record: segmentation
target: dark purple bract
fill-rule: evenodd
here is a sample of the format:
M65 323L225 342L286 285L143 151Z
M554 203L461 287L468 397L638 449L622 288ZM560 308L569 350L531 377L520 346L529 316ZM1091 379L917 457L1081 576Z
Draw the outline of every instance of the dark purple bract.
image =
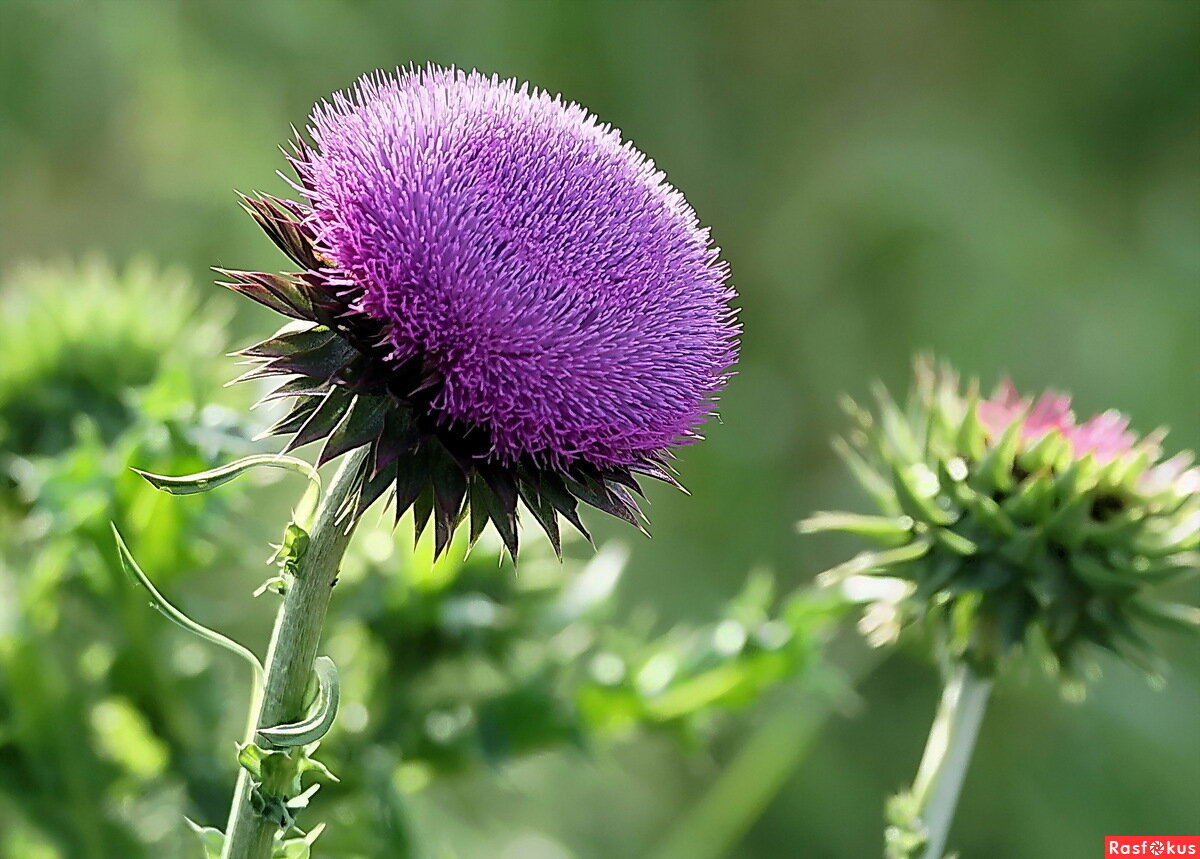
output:
M582 460L600 466L627 464L695 438L695 428L710 415L737 354L737 334L726 267L686 200L644 156L585 110L535 89L475 73L431 68L369 77L315 109L310 130L316 145L300 166L318 249L328 259L330 283L353 297L353 308L384 324L389 360L398 364L420 354L443 378L433 408L445 424L486 428L495 460L512 463L523 456L552 467Z

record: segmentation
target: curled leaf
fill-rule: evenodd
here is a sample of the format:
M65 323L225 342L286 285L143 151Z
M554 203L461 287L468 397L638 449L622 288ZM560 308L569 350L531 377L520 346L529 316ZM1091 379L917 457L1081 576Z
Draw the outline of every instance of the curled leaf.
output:
M262 688L263 668L259 660L248 648L217 632L195 621L173 605L160 593L142 570L135 560L115 525L110 523L118 552L123 568L130 577L149 592L151 599L150 605L180 627L198 636L230 651L245 659L251 666L254 673L256 688Z
M145 479L155 488L173 495L187 495L205 492L224 484L257 467L272 467L290 470L302 474L319 487L320 479L315 469L306 461L290 456L271 454L258 454L245 457L229 464L205 471L188 475L176 476L159 475L136 468L131 469Z
M308 716L297 722L261 728L257 731L257 737L267 748L284 749L311 744L323 738L332 725L337 713L340 697L340 690L336 665L329 657L321 656L314 661L313 672L318 684L317 698Z

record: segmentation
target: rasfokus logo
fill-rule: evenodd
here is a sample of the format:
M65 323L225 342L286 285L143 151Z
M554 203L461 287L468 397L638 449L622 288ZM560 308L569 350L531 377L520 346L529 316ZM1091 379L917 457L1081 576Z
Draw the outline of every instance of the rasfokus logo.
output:
M1190 856L1200 857L1200 836L1107 836L1105 842L1104 856L1145 856L1149 857Z

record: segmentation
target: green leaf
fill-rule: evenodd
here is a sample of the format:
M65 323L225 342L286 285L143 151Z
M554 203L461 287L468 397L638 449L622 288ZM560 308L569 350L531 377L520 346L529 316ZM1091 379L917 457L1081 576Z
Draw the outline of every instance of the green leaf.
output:
M223 286L246 296L283 315L302 321L309 321L313 315L312 303L309 299L302 284L284 276L263 272L255 272L215 268L214 270L233 279L227 282L218 282Z
M543 471L537 475L536 482L537 490L541 498L568 521L582 536L590 542L592 538L580 519L578 512L578 500L570 493L561 477L553 472Z
M1060 432L1051 429L1045 433L1032 447L1017 454L1016 459L1017 464L1025 471L1031 473L1053 470L1062 466L1065 461L1069 461L1071 454L1070 444Z
M316 471L309 463L294 457L272 454L259 454L245 457L229 464L205 471L183 476L168 476L155 474L136 468L130 469L145 479L156 489L174 495L187 495L205 492L229 482L254 468L267 467L291 470L300 473L319 486L320 479Z
M198 636L230 651L245 659L252 667L256 684L261 688L263 673L262 665L256 656L247 648L223 635L196 622L174 606L158 591L136 562L115 525L110 523L121 563L127 574L148 591L151 597L151 606L182 628Z
M296 430L293 438L288 441L285 450L294 450L319 439L326 438L342 420L346 410L353 401L353 397L340 387L336 386L329 389L328 393L322 398L302 425ZM267 434L276 434L274 426Z
M1196 576L1200 571L1200 553L1192 552L1182 552L1162 558L1151 559L1143 556L1135 556L1132 561L1133 573L1139 580L1148 584L1159 584Z
M832 444L834 451L845 463L861 486L874 500L881 510L888 514L899 515L903 512L898 501L894 490L885 477L876 470L842 438L834 438Z
M274 845L271 859L310 859L312 846L325 829L326 824L321 823L301 838L286 839Z
M891 546L907 543L913 536L914 521L911 517L904 515L892 517L821 511L803 520L798 525L799 531L804 534L832 531L836 531L853 534L878 543Z
M929 551L931 544L927 537L916 539L904 546L875 552L863 552L848 561L827 570L819 575L818 580L824 585L834 584L849 576L869 573L878 570L885 570L924 557Z
M954 523L955 517L937 504L935 499L940 490L940 482L936 474L923 463L915 463L906 467L894 466L892 484L901 506L908 515L919 521L940 526L946 526Z
M890 452L893 457L906 461L917 460L920 456L920 447L904 414L882 383L876 382L871 387L871 391L877 402L879 408L880 428L882 432L882 438L886 443L884 454Z
M225 836L222 831L213 827L204 827L185 817L185 821L200 840L204 850L204 859L221 859L225 842Z
M1108 547L1123 547L1135 545L1140 541L1135 539L1147 533L1147 523L1143 508L1132 508L1111 516L1103 522L1098 522L1088 516L1080 525L1087 543Z
M269 748L282 749L308 745L320 740L328 731L336 717L340 698L340 689L336 664L327 656L318 656L314 662L312 670L317 680L319 690L311 714L298 722L260 728L256 735Z
M1036 614L1038 604L1034 599L1023 591L1010 592L1001 602L996 611L997 631L1000 637L1002 652L1022 643L1025 639L1029 624Z
M301 562L307 551L310 541L309 534L293 521L286 527L283 540L269 561L277 565L284 574L295 576L299 571Z
M930 533L936 543L941 547L957 555L964 556L970 556L976 554L979 550L978 545L969 539L947 528L932 528Z
M1096 465L1094 457L1090 454L1080 459L1073 460L1069 466L1061 473L1056 482L1056 488L1060 504L1069 504L1092 490L1096 485Z
M484 495L492 492L479 476L472 476L469 492L469 546L473 548L489 522L488 505Z
M1069 499L1046 523L1044 527L1045 532L1068 549L1074 550L1082 545L1086 532L1085 528L1092 504L1092 498L1086 494L1080 494Z
M1070 557L1070 567L1077 576L1095 588L1105 591L1135 591L1140 585L1136 578L1126 574L1084 553L1078 551L1072 553Z
M964 564L958 570L955 578L948 590L952 593L980 592L993 591L1010 583L1017 575L1015 570L1008 565L991 558L984 557Z
M1099 470L1097 477L1098 486L1103 491L1117 491L1136 482L1138 476L1144 473L1157 452L1143 442L1143 446L1131 454L1116 457Z
M962 568L965 562L959 556L943 556L925 565L925 572L915 579L917 586L914 596L919 602L927 601L936 594L949 586Z
M1166 628L1187 633L1195 633L1200 631L1200 608L1190 605L1139 598L1133 598L1126 604L1129 609L1147 621Z
M251 774L257 781L262 779L262 763L268 753L253 743L238 744L237 763Z
M1184 518L1177 522L1159 522L1155 528L1145 528L1138 533L1131 546L1136 553L1152 558L1164 558L1174 554L1189 553L1200 547L1200 510Z
M270 338L238 351L236 354L247 357L273 359L309 351L327 346L338 335L324 326L293 323L283 327Z
M535 490L531 488L524 488L520 496L521 500L540 525L548 538L556 556L561 560L562 554L560 530L556 512L553 506Z
M435 536L434 558L440 557L448 546L461 517L468 487L467 475L450 453L440 446L432 449L430 476L433 493L433 515Z
M342 419L330 434L319 457L318 464L323 464L349 451L371 442L382 434L388 405L387 397L359 395L352 400Z
M1013 467L1022 429L1024 425L1024 420L1015 420L1006 430L1001 437L986 453L973 470L974 477L979 489L986 495L994 491L1008 491L1013 488L1014 482Z
M301 755L297 763L298 776L308 772L314 772L330 782L340 782L339 778L331 771L327 765L311 756L317 749L320 742L314 744Z
M339 335L308 350L295 352L273 359L259 368L257 375L263 376L276 375L300 375L323 379L331 379L359 354L355 347ZM252 378L257 374L247 374Z
M1016 491L1001 502L1002 509L1018 522L1025 524L1042 523L1050 514L1055 498L1055 487L1052 477L1047 473L1043 472L1034 474L1027 478L1018 486Z
M966 453L969 458L975 461L979 461L985 456L986 448L986 434L978 415L978 394L977 390L972 390L967 400L965 414L956 439L956 448Z
M939 458L937 462L937 474L942 490L952 501L960 506L966 506L977 493L966 484L969 474L969 469L965 461L961 457L954 456L946 458Z
M952 653L962 656L966 654L979 626L978 619L978 610L982 601L982 593L976 589L964 593L951 603L948 620L947 637L947 645Z
M971 516L984 528L996 535L1005 538L1011 538L1016 532L1016 526L996 501L987 495L970 490L971 495L967 503Z

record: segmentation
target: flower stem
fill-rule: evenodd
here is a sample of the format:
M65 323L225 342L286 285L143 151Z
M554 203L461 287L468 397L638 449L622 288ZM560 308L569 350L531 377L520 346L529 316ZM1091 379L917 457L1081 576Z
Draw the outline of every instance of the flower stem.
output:
M991 690L993 680L980 676L964 663L956 667L946 682L910 796L910 828L922 834L923 859L942 859L956 805ZM898 855L909 855L902 850Z
M339 520L338 513L353 490L357 473L370 448L363 447L346 456L318 509L308 545L278 613L267 657L264 689L246 741L253 742L254 729L297 720L302 716L303 700L315 657L333 586L355 522L354 517ZM251 774L241 768L227 826L223 859L269 859L278 825L256 813L250 805Z

